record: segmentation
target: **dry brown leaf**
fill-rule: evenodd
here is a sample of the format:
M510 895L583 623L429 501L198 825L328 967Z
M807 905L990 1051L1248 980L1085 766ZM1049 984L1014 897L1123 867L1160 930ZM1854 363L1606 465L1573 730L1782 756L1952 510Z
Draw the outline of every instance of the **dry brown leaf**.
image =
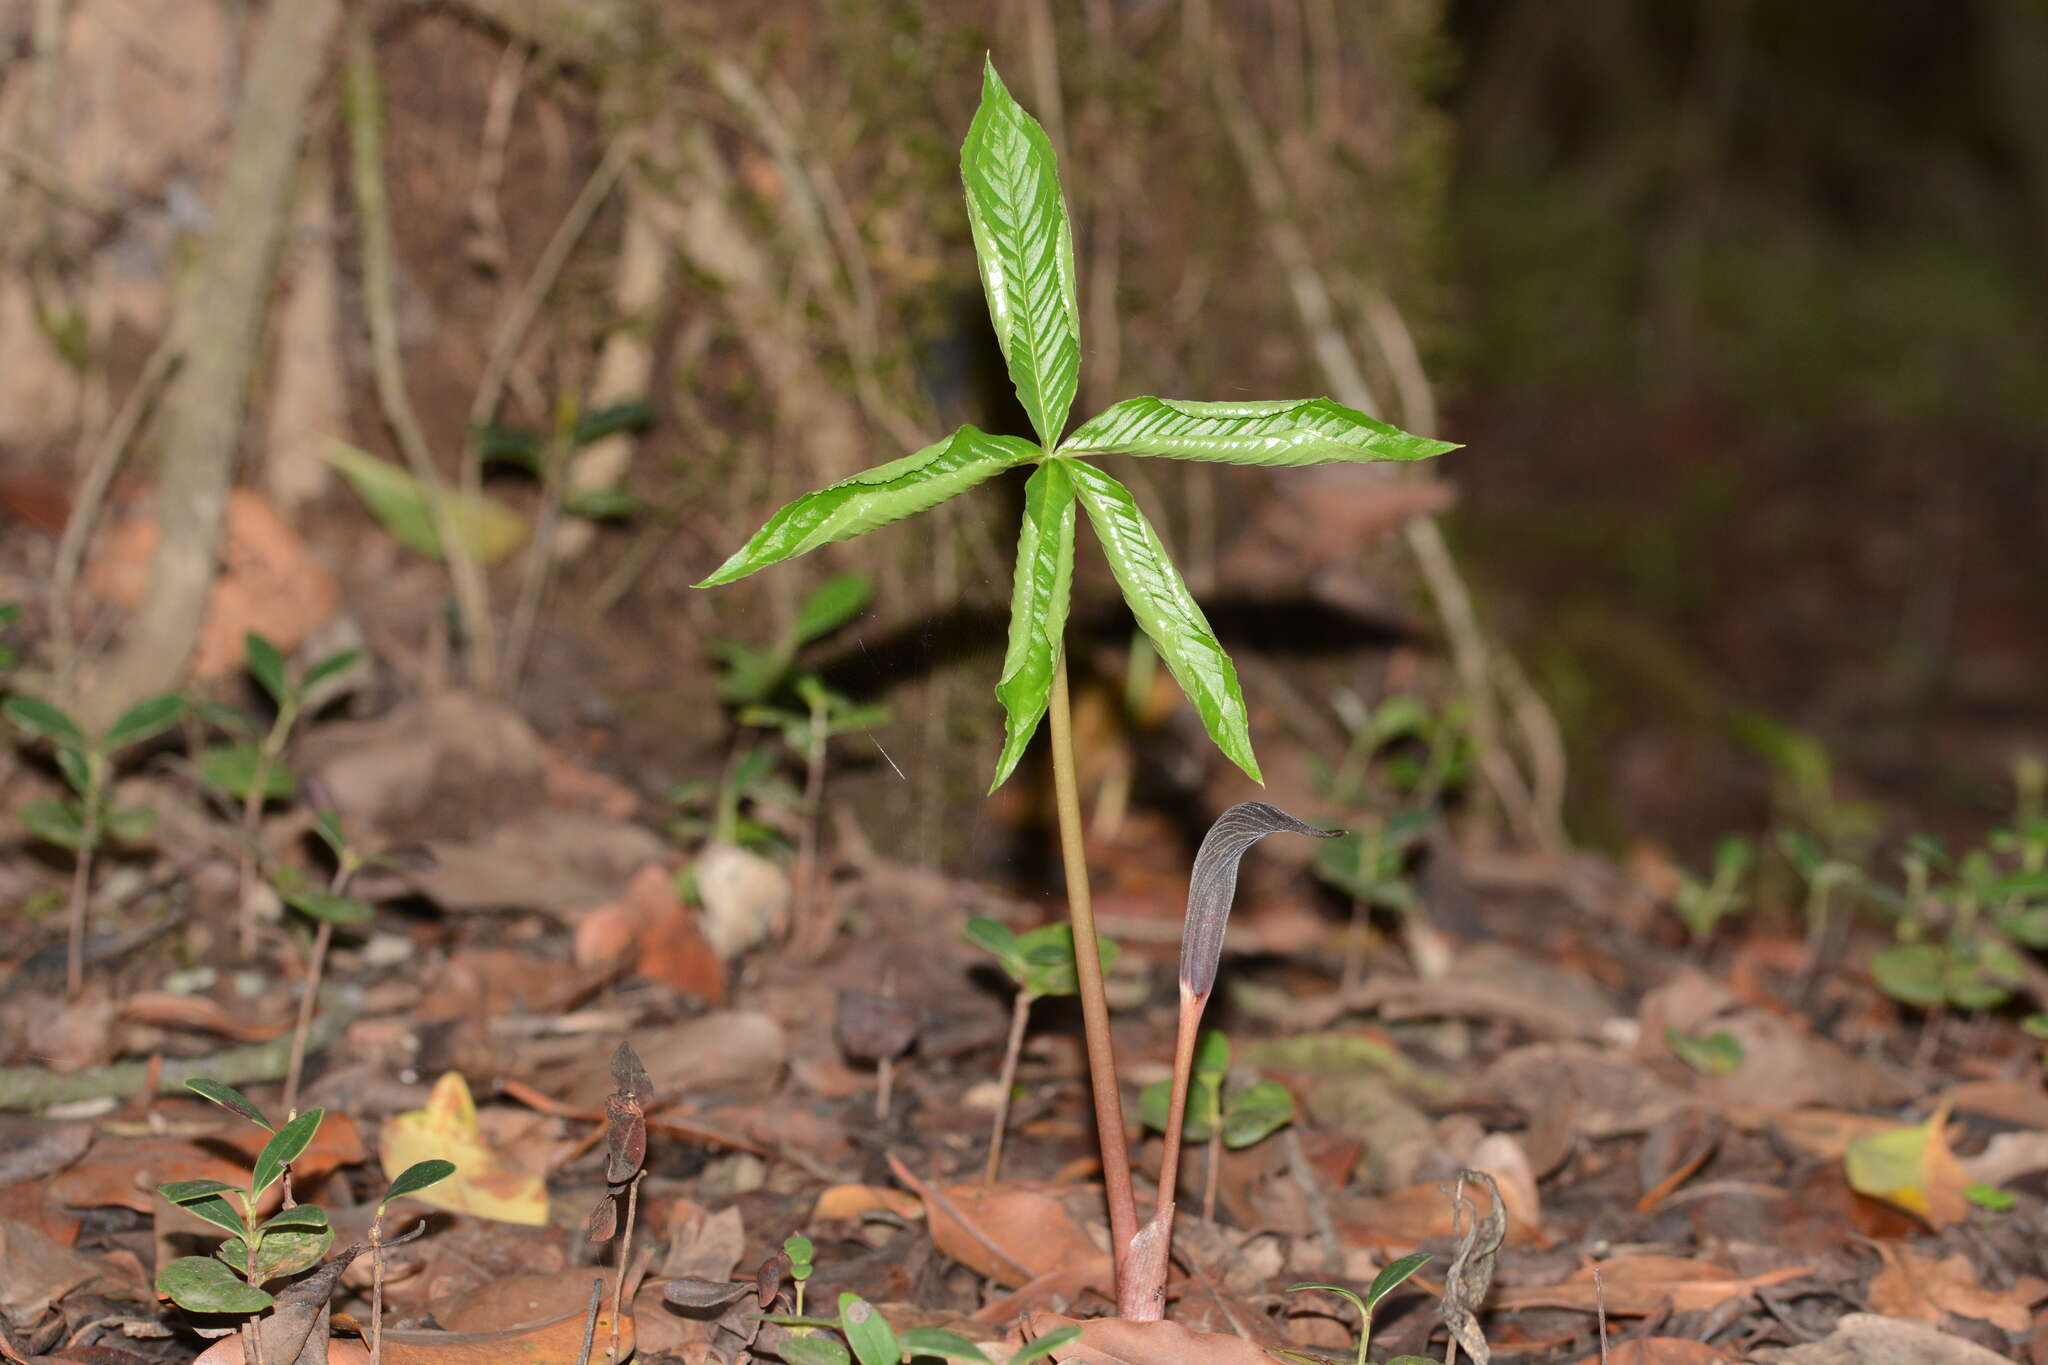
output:
M1041 1188L1010 1184L933 1186L919 1179L891 1154L891 1168L923 1201L934 1244L947 1256L1006 1286L1016 1287L1044 1276L1101 1264L1107 1279L1107 1254L1099 1248L1060 1200Z
M1869 1285L1869 1306L1889 1317L1908 1318L1938 1325L1944 1312L1987 1321L2010 1333L2024 1332L2034 1320L2031 1305L2048 1293L2048 1281L2025 1274L2007 1291L1990 1290L1981 1283L1966 1257L1958 1253L1938 1259L1920 1254L1908 1246L1880 1242L1877 1246L1885 1264Z
M1745 1278L1705 1260L1657 1255L1619 1257L1598 1263L1607 1314L1614 1316L1644 1317L1668 1307L1676 1313L1710 1308L1733 1297L1750 1294L1757 1289L1795 1280L1812 1272L1809 1266L1784 1267ZM1496 1310L1546 1307L1595 1311L1600 1297L1593 1280L1594 1267L1588 1266L1558 1285L1509 1288L1496 1291L1488 1305Z
M247 1043L262 1043L279 1036L291 1027L289 1018L263 1022L232 1011L209 997L161 991L141 991L127 996L122 1003L122 1020L172 1030L201 1030Z
M1776 1357L1777 1365L2010 1365L2006 1358L1963 1338L1948 1334L1919 1322L1864 1313L1843 1316L1829 1338L1795 1347Z
M1027 1315L1022 1325L1024 1343L1071 1325L1082 1328L1082 1338L1054 1349L1051 1359L1085 1365L1271 1365L1273 1358L1262 1346L1238 1336L1196 1332L1171 1321L1136 1322L1118 1318L1078 1320L1038 1311Z
M0 1311L12 1322L25 1324L37 1321L66 1294L102 1276L102 1267L92 1258L64 1246L37 1228L0 1218Z
M813 1207L809 1221L852 1220L879 1209L904 1218L920 1218L924 1216L924 1205L916 1196L891 1188L859 1184L843 1184L824 1189Z
M1580 1361L1577 1365L1721 1365L1737 1358L1707 1343L1680 1338L1656 1337L1627 1341L1613 1347L1604 1357L1596 1353Z
M1841 1161L1853 1140L1888 1132L1898 1127L1897 1120L1819 1107L1788 1108L1739 1104L1722 1106L1721 1114L1744 1131L1772 1130L1788 1144L1827 1161Z

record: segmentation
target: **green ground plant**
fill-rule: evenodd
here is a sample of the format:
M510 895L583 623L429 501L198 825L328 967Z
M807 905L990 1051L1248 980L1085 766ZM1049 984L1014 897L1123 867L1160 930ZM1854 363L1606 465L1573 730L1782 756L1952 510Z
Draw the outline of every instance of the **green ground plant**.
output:
M1360 1315L1360 1332L1354 1365L1365 1365L1371 1337L1372 1316L1379 1302L1413 1275L1432 1258L1426 1253L1414 1253L1389 1263L1376 1276L1363 1297L1346 1287L1331 1284L1303 1282L1288 1286L1289 1294L1317 1290L1336 1294L1352 1304ZM1323 1358L1293 1351L1279 1351L1284 1358L1307 1365L1322 1365ZM1388 1361L1385 1365L1438 1365L1427 1357L1403 1355Z
M1228 1086L1231 1052L1228 1037L1218 1029L1203 1032L1196 1045L1182 1120L1182 1139L1208 1144L1202 1217L1213 1222L1218 1174L1222 1149L1238 1150L1254 1145L1295 1120L1292 1094L1275 1081L1259 1081L1234 1089ZM1145 1126L1165 1134L1171 1127L1172 1080L1166 1079L1147 1085L1140 1095L1140 1117Z
M250 892L261 862L259 824L265 802L290 798L297 785L284 756L297 722L321 699L321 687L355 664L362 652L350 648L328 655L303 670L295 669L273 642L258 632L245 633L245 668L274 704L274 714L268 727L254 714L222 703L201 707L203 718L235 737L229 742L207 747L199 756L199 773L208 786L240 802L243 846L239 869L240 945L244 958L254 956L257 923L256 901Z
M84 930L94 859L107 840L133 841L145 838L153 827L154 813L146 808L113 807L110 798L116 756L170 729L186 713L184 698L167 694L143 700L121 714L103 734L91 738L69 714L46 701L17 692L0 705L0 714L30 737L50 742L70 796L34 799L20 808L20 820L37 839L70 850L75 861L68 903L67 992L74 997L82 990Z
M272 882L284 904L313 920L316 925L310 951L307 978L303 987L285 1083L284 1102L288 1112L295 1108L308 1034L312 1025L328 952L336 926L358 926L370 922L374 913L369 903L346 893L348 884L360 870L374 860L349 843L336 815L323 811L315 818L314 831L333 857L336 866L324 890L310 884L298 870L288 865L279 868Z
M157 1276L157 1291L189 1311L243 1317L248 1360L262 1359L255 1341L259 1314L273 1305L274 1297L264 1286L308 1270L326 1258L335 1238L325 1210L315 1205L294 1203L290 1193L289 1168L311 1143L324 1117L323 1109L309 1109L277 1127L237 1089L214 1081L197 1078L186 1083L193 1092L271 1133L254 1162L248 1184L243 1187L212 1179L173 1181L157 1186L162 1198L231 1235L211 1256L185 1256L166 1263ZM421 1190L454 1172L446 1161L427 1161L408 1168L395 1179L379 1205L379 1218L389 1200ZM259 1216L264 1193L281 1182L284 1186L283 1208L267 1217Z
M1711 875L1703 880L1680 868L1671 906L1696 947L1711 939L1722 921L1745 911L1750 904L1746 881L1755 861L1754 843L1740 836L1729 835L1716 844Z
M1032 1005L1041 998L1074 995L1079 989L1071 926L1063 924L1041 926L1019 935L998 921L980 917L970 919L964 929L965 940L989 952L1017 988L999 1081L999 1098L992 1124L985 1178L993 1184L998 1178L1015 1077ZM1097 938L1101 972L1112 971L1119 951L1113 939Z
M1116 454L1270 466L1424 459L1455 447L1408 434L1328 399L1193 402L1145 396L1123 400L1067 432L1080 369L1081 339L1072 235L1051 141L985 62L981 101L962 148L961 167L977 263L1005 364L1034 439L993 434L968 425L926 448L799 497L782 508L700 586L729 583L777 563L929 509L1003 472L1030 467L1013 587L1009 638L996 691L1007 721L991 789L1011 775L1041 720L1050 717L1052 767L1122 1312L1142 1320L1161 1314L1150 1286L1128 1284L1138 1225L1083 854L1064 647L1078 509L1084 510L1134 617L1193 705L1217 747L1255 781L1261 779L1237 672L1154 530L1127 489L1088 458ZM1163 1284L1163 1245L1154 1250Z

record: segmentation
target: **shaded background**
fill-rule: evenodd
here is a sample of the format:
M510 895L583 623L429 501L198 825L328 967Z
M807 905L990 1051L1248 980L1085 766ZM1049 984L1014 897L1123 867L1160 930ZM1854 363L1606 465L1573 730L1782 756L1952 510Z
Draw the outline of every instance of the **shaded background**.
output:
M1336 732L1331 696L1412 687L1452 695L1433 606L1393 525L1457 494L1444 523L1486 621L1550 705L1570 753L1572 834L1614 848L1647 837L1695 857L1719 831L1762 824L1785 727L1819 738L1850 794L1881 798L1906 822L1970 830L2004 807L2012 755L2046 744L2041 250L2048 225L2048 22L2039 4L1344 3L1334 0L733 6L486 0L365 10L383 97L403 375L434 460L453 478L495 342L613 148L618 171L519 338L493 419L542 432L559 406L645 398L654 423L614 445L637 516L563 537L514 697L551 735L578 735L650 792L725 761L707 644L772 634L832 567L873 572L877 606L820 660L836 683L895 704L898 723L846 753L864 814L910 852L954 856L996 743L995 677L1017 486L713 595L688 589L780 501L966 421L1017 430L975 282L955 166L987 49L1060 145L1079 236L1086 354L1080 410L1138 391L1217 399L1330 391L1334 346L1389 418L1468 443L1421 484L1147 464L1133 479L1244 669L1277 799ZM265 6L197 0L43 0L0 18L0 431L5 591L45 625L54 552L89 455L147 376L197 252L247 224L216 198ZM338 77L326 62L315 91L241 429L242 471L337 581L337 603L405 689L464 674L444 568L391 544L318 456L332 437L396 458L366 339L362 241ZM1195 806L1241 797L1169 716L1147 731L1106 711L1100 752L1139 766L1143 800ZM1131 631L1110 583L1083 571L1076 668L1116 695ZM84 681L123 621L107 533L87 549L79 664ZM135 438L102 519L150 519L156 419ZM487 489L534 523L544 490L528 475L493 465ZM496 613L509 622L531 571L518 553L493 570Z

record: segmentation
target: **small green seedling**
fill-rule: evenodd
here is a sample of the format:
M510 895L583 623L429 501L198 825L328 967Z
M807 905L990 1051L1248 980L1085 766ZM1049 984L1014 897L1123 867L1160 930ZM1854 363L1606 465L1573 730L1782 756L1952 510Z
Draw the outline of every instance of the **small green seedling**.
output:
M1716 845L1711 876L1704 882L1682 869L1673 899L1673 911L1684 925L1693 944L1697 946L1709 940L1722 920L1745 910L1749 904L1745 879L1754 861L1754 845L1746 838L1730 835Z
M441 1159L430 1159L410 1165L396 1177L378 1203L368 1233L373 1265L370 1353L371 1365L381 1365L381 1345L383 1273L382 1251L387 1244L383 1241L383 1220L390 1204L396 1199L417 1193L449 1177L456 1169L454 1163Z
M1237 1150L1254 1145L1295 1119L1292 1093L1275 1081L1261 1081L1233 1092L1226 1088L1231 1052L1227 1036L1217 1029L1202 1033L1194 1055L1183 1121L1183 1139L1208 1143L1203 1216L1213 1222L1221 1149ZM1164 1133L1170 1129L1171 1080L1162 1080L1147 1086L1140 1094L1140 1118L1146 1126Z
M1745 1059L1745 1052L1739 1039L1728 1030L1717 1030L1700 1035L1689 1034L1675 1028L1666 1028L1665 1042L1674 1055L1700 1073L1709 1076L1728 1076L1740 1069Z
M881 1313L855 1293L843 1292L839 1297L836 1319L808 1318L801 1315L765 1315L761 1320L788 1327L793 1334L776 1344L775 1351L788 1365L898 1365L908 1362L935 1360L991 1365L989 1358L971 1339L947 1329L926 1327L897 1332ZM1029 1365L1083 1335L1080 1328L1070 1326L1040 1337L1009 1357L1006 1365ZM847 1345L821 1332L837 1331Z
M1381 1270L1363 1297L1346 1287L1330 1284L1306 1282L1289 1286L1288 1293L1319 1290L1336 1294L1353 1304L1360 1316L1360 1336L1355 1358L1356 1365L1365 1365L1371 1337L1372 1317L1377 1305L1385 1296L1412 1276L1432 1258L1426 1253L1414 1253L1390 1263ZM1424 1357L1403 1354L1386 1365L1437 1365ZM1319 1358L1298 1352L1284 1350L1277 1353L1287 1358L1310 1365L1319 1365Z
M356 873L372 860L349 843L334 813L322 811L316 818L313 829L335 858L335 870L324 891L308 885L296 867L280 866L272 883L285 904L316 921L307 979L303 988L283 1097L288 1111L296 1106L306 1041L314 1016L325 961L335 927L364 925L373 918L373 909L366 901L347 894L347 886Z
M483 424L475 429L475 444L480 460L524 469L552 488L564 478L570 454L615 434L644 431L655 421L654 409L644 401L626 401L585 413L566 404L558 414L557 430L552 438L535 428L495 423ZM571 490L561 496L560 511L589 520L607 521L627 518L639 509L638 499L621 486ZM535 542L544 543L549 539L536 533Z
M782 1248L790 1263L790 1276L794 1284L794 1300L796 1313L801 1316L803 1309L803 1299L806 1283L814 1273L814 1247L810 1239L800 1234L794 1234L785 1239Z
M752 746L737 750L719 780L689 779L674 785L665 795L674 812L664 826L671 837L684 841L711 840L759 852L788 845L775 820L777 813L797 811L803 797L777 770L777 756L771 748Z
M241 951L245 958L255 954L256 900L250 893L257 874L260 849L258 826L264 803L290 797L296 787L284 756L296 722L320 699L322 686L347 670L361 657L360 650L348 649L331 654L301 671L294 669L274 643L258 632L245 633L245 668L271 700L276 712L267 728L251 713L219 703L203 707L203 717L237 738L210 747L199 756L201 778L217 791L242 802L241 815L243 842L239 881Z
M1009 1108L1030 1009L1039 998L1073 995L1080 989L1070 925L1045 925L1018 935L997 921L979 917L970 919L963 933L967 941L989 952L1017 987L1001 1074L998 1104L992 1126L986 1178L992 1184L998 1179ZM1119 947L1109 938L1097 938L1100 969L1105 975L1114 967Z
M184 699L173 694L153 697L128 708L98 739L88 738L82 727L60 708L37 698L15 693L0 708L0 714L30 736L51 742L58 767L73 794L66 798L38 798L21 806L19 818L35 837L73 852L74 870L68 907L67 992L74 997L82 990L84 928L94 857L107 838L131 842L146 837L153 826L153 812L144 808L114 808L109 801L114 756L173 727L186 711Z
M997 340L1034 438L995 435L968 424L927 448L849 477L787 503L698 586L730 583L772 565L930 509L1001 473L1027 469L1007 648L996 690L1007 720L991 789L1009 777L1042 719L1050 720L1053 775L1117 1275L1120 1314L1156 1320L1164 1300L1151 1284L1126 1285L1124 1269L1139 1231L1084 861L1064 644L1073 577L1077 509L1084 511L1138 625L1189 698L1217 747L1255 781L1262 780L1249 735L1249 716L1234 665L1129 489L1094 463L1096 457L1125 455L1269 466L1420 460L1456 447L1411 435L1329 399L1193 402L1147 396L1125 399L1068 431L1080 371L1081 335L1072 234L1052 143L1042 127L1014 100L988 60L984 66L981 101L962 148L961 168L975 253ZM1164 1280L1164 1248L1143 1263Z

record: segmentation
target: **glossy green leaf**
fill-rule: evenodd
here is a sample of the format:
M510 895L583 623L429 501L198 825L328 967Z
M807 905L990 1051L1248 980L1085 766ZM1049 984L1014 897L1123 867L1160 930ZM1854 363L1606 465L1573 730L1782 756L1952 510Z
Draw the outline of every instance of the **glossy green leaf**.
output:
M455 1172L455 1163L442 1159L430 1159L410 1165L392 1181L380 1204L387 1204L393 1200L414 1194L443 1180Z
M35 737L47 739L54 743L83 749L89 746L79 726L61 709L39 698L17 693L8 697L0 707L0 711L11 724Z
M1072 927L1064 922L1037 927L1017 937L1016 948L1019 971L1016 977L1025 990L1035 997L1074 995L1079 988L1074 956ZM1115 941L1105 936L1097 936L1098 957L1104 974L1112 970L1120 951Z
M1238 1095L1229 1098L1224 1111L1222 1130L1223 1145L1233 1150L1253 1145L1294 1120L1294 1108L1291 1094L1280 1082L1261 1081Z
M222 1195L237 1192L235 1187L216 1180L190 1180L165 1183L158 1186L158 1193L169 1202L183 1207L196 1216L237 1236L246 1234L247 1226L239 1209Z
M823 1336L790 1336L777 1343L774 1350L787 1365L849 1365L850 1358L845 1348L832 1338Z
M161 695L137 703L122 714L109 729L102 743L103 750L110 753L154 737L175 725L185 713L185 699L176 695Z
M1200 1143L1207 1141L1211 1131L1210 1116L1216 1107L1218 1077L1206 1076L1191 1076L1183 1119L1183 1141ZM1162 1133L1166 1132L1170 1117L1171 1079L1162 1079L1146 1086L1140 1093L1139 1113L1143 1126Z
M322 449L321 455L339 470L383 528L405 548L432 558L444 558L438 525L429 496L410 472L396 464L335 440ZM489 565L503 558L522 542L527 530L524 518L503 503L483 495L472 498L444 491L454 532L480 564Z
M18 811L18 817L23 825L34 837L54 845L76 851L82 850L94 844L93 835L85 826L74 803L50 798L36 798L23 804Z
M1400 1258L1383 1267L1375 1277L1365 1298L1364 1307L1369 1310L1390 1292L1412 1276L1431 1259L1430 1254L1417 1252Z
M277 705L283 706L291 692L287 664L283 654L267 637L253 631L245 633L245 667Z
M778 510L758 532L698 587L708 587L737 580L770 565L804 554L821 546L858 535L934 506L1012 466L1036 457L1038 448L1018 438L990 435L968 424L941 441L903 458L877 466L797 498Z
M899 1365L902 1355L902 1347L889 1323L873 1306L859 1296L850 1292L842 1292L838 1300L841 1329L861 1365Z
M803 1280L808 1278L812 1270L814 1254L814 1244L806 1237L800 1234L792 1234L783 1242L783 1251L790 1258L792 1278Z
M116 840L128 843L137 843L147 839L155 828L156 811L146 807L128 807L108 810L103 817L103 827L110 836Z
M363 656L360 649L351 648L338 651L322 659L309 668L301 684L301 692L310 692L320 684L352 667Z
M800 645L819 639L847 623L865 609L872 597L873 579L865 574L850 571L828 579L806 598L799 611L793 630L795 642Z
M323 1109L315 1108L302 1112L275 1132L260 1152L252 1169L251 1193L259 1194L278 1179L287 1165L298 1157L312 1140L324 1113Z
M79 797L86 798L92 794L97 784L95 775L96 761L81 749L65 745L55 748L55 758L58 768L68 784Z
M210 747L201 753L198 767L201 778L209 787L244 801L261 777L264 799L281 800L291 797L295 790L295 778L287 766L276 759L266 761L259 746L252 743L235 743Z
M1452 443L1411 435L1328 398L1250 402L1198 402L1143 396L1120 401L1078 428L1059 445L1062 452L1100 452L1270 466L1298 466L1334 462L1365 462L1424 459L1458 448Z
M189 1311L246 1315L268 1308L274 1300L270 1294L239 1279L222 1263L209 1257L193 1257L174 1259L160 1271L156 1281L156 1291Z
M1083 1331L1079 1326L1067 1326L1038 1337L1010 1357L1008 1365L1026 1365L1030 1362L1046 1358L1054 1351L1081 1338Z
M1071 231L1051 142L1040 125L1009 95L991 61L986 61L981 102L962 147L961 169L976 254L994 328L1016 392L1042 443L1049 448L1058 438L1076 391L1080 361L1080 329Z
M216 1249L216 1256L235 1271L251 1276L259 1283L291 1275L319 1263L331 1248L334 1240L333 1228L323 1225L316 1228L289 1226L259 1236L253 1263L249 1259L246 1242L240 1237L231 1238Z
M236 1088L209 1078L195 1077L184 1082L187 1088L211 1102L243 1117L265 1129L274 1131L274 1126L263 1113Z
M312 918L338 925L355 925L371 922L375 913L368 902L356 897L319 890L305 890L286 893L283 897L289 905Z
M258 1233L266 1235L270 1233L289 1229L308 1230L318 1230L330 1227L328 1216L323 1208L316 1205L298 1204L291 1208L282 1210L259 1225Z
M1006 712L1005 738L990 790L997 788L1010 776L1046 710L1063 645L1063 634L1069 607L1074 558L1075 490L1068 460L1054 459L1043 461L1025 486L1025 504L1015 565L1008 645L996 693Z
M1021 981L1023 973L1023 962L1015 933L999 922L985 917L972 917L963 929L964 940L989 952L1012 978Z
M988 1365L988 1358L973 1341L958 1333L940 1328L925 1327L906 1330L900 1334L901 1345L912 1360L929 1357Z
M1198 711L1213 742L1254 781L1264 781L1250 743L1247 712L1234 666L1215 636L1159 538L1123 485L1090 464L1071 462L1076 491L1135 618Z

